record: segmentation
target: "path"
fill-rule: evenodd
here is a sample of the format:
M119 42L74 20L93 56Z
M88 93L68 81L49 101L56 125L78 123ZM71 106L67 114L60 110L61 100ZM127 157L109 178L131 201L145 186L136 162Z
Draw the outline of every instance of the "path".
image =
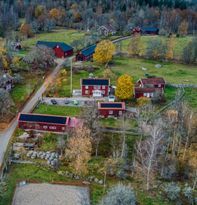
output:
M48 77L45 80L43 84L32 97L27 102L21 112L26 113L31 112L36 104L37 104L38 100L41 99L42 95L46 90L47 88L54 79L58 73L61 68L62 63L65 62L61 59L56 60L56 61L58 64ZM7 129L0 134L0 169L1 167L4 159L4 155L7 149L8 144L14 132L17 127L17 117L15 117L10 124Z

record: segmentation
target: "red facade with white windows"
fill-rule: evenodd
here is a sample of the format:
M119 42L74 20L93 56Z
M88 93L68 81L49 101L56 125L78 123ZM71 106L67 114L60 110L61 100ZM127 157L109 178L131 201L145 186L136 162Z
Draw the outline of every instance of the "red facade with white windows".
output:
M109 79L100 79L96 78L96 79L91 78L89 79L81 79L81 86L82 96L93 96L93 92L98 90L101 91L103 97L104 96L108 96L109 94L109 83L110 85Z
M64 51L60 48L62 47L57 46L53 48L55 55L57 58L63 58L68 57L73 55L73 50Z
M105 117L105 118L110 117L117 117L122 116L126 109L125 106L125 102L100 102L99 101L98 106L99 115Z

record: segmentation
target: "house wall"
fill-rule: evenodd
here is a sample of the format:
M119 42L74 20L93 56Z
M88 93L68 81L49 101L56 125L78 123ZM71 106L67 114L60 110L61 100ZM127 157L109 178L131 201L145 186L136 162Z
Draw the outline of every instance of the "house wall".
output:
M124 110L114 109L116 110L112 109L107 109L109 110L105 109L99 109L99 114L100 116L104 116L105 118L111 116L118 117L122 115L123 111Z
M98 86L86 86L82 85L82 96L92 96L93 94L93 90L101 90L103 92L103 96L108 96L109 94L109 86L104 85L106 86L105 87L101 86L100 85L100 89Z
M73 55L73 49L69 50L70 51L64 52L60 47L56 47L53 49L56 57L58 58L62 58L67 57Z
M27 122L23 122L19 121L18 123L18 127L25 130L35 130L55 132L65 132L66 130L66 125L58 125L54 124L40 123Z
M70 50L64 53L64 57L68 57L73 55L73 50L74 49Z

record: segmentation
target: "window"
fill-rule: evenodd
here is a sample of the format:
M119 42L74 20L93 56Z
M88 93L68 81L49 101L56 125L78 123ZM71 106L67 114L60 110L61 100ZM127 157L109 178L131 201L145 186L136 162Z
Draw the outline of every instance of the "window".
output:
M89 94L89 90L85 90L85 94Z
M102 89L105 89L105 86L103 84Z
M113 110L110 110L109 113L111 116L113 114Z
M94 89L97 90L101 88L101 86L94 86Z
M119 115L122 115L122 111L119 111Z
M88 89L90 87L86 86L85 85L85 89Z
M161 84L158 84L158 87L161 87Z
M142 94L145 96L143 97L147 97L147 93Z

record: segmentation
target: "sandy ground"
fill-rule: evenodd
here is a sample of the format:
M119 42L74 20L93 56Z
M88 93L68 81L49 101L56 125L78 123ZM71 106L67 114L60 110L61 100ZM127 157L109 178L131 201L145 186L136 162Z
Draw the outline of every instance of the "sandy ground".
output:
M90 205L89 196L89 192L88 188L84 187L72 186L62 185L58 185L42 183L43 184L28 184L21 187L17 187L14 196L12 205Z

